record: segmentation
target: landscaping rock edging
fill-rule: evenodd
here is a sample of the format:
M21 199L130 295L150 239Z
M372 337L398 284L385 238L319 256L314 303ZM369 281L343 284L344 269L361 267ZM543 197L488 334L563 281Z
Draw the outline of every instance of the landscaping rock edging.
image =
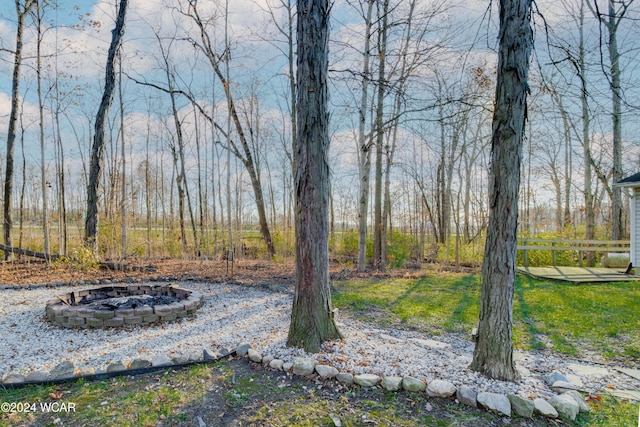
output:
M125 375L134 375L196 364L209 363L234 355L241 357L251 363L258 363L273 370L288 372L293 375L305 377L315 375L324 380L335 380L347 386L357 385L361 387L379 387L393 392L406 391L426 393L427 396L455 400L464 405L475 408L481 408L500 415L510 417L514 415L525 417L538 415L549 418L563 417L574 421L579 412L589 412L589 406L577 390L564 391L548 400L537 398L532 400L524 396L485 392L477 392L467 385L456 386L451 382L443 380L433 380L429 384L419 379L408 376L387 376L383 377L373 374L354 374L347 372L340 372L334 367L317 363L316 359L297 357L290 363L272 356L264 356L247 342L241 342L234 350L220 349L211 354L206 348L202 356L196 359L174 358L158 355L149 360L140 358L132 360L125 364L121 361L114 361L103 367L81 371L70 361L61 362L48 372L40 371L31 372L25 376L19 373L8 373L0 382L0 387L16 388L28 385L58 383L72 381L82 378L96 380ZM544 378L548 382L562 381L571 385L562 374L555 372Z
M563 381L562 387L556 387L560 392L548 400L537 398L533 400L519 395L484 392L477 392L467 385L456 386L451 382L437 379L428 383L410 376L387 376L383 377L373 374L354 374L347 372L340 372L334 367L318 363L315 359L298 357L291 362L286 362L271 355L263 356L248 343L238 343L238 355L246 358L248 362L259 363L274 370L289 372L293 375L306 377L314 375L324 380L334 379L348 386L355 384L361 387L380 387L388 391L396 392L400 391L423 392L429 397L433 397L449 399L453 398L460 403L473 408L481 408L494 413L508 417L517 416L528 418L538 415L548 418L561 418L575 420L578 413L591 411L583 396L577 391L578 387L570 383L563 374L555 371L544 379L550 387L558 381Z

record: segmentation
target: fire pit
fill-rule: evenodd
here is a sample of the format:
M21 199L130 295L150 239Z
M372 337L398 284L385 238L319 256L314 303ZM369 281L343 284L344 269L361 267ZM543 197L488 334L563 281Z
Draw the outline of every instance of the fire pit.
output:
M194 314L203 304L202 295L197 292L173 286L158 286L136 285L134 286L109 286L72 292L57 297L47 303L45 311L48 320L63 327L100 328L105 328L129 325L142 325L176 320Z

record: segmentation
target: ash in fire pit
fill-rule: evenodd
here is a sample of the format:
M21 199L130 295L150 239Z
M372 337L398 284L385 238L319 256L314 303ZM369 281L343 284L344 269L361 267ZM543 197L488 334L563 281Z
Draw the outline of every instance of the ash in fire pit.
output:
M175 320L193 314L202 304L202 297L200 293L173 286L112 286L73 292L58 297L48 303L45 310L47 319L59 325L67 327L100 328L151 323Z
M157 296L147 295L132 297L120 297L110 298L103 294L91 296L90 298L80 301L80 305L84 305L101 310L114 310L120 308L131 308L133 309L144 306L168 305L180 301L177 297L166 295Z

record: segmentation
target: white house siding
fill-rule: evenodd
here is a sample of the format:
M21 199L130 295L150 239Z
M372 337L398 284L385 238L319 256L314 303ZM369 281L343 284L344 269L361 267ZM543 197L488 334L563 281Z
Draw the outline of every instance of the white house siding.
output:
M640 215L640 188L636 187L633 190L633 197L630 204L631 206L631 235L630 237L631 243L630 260L638 273L640 266L640 221L637 216Z

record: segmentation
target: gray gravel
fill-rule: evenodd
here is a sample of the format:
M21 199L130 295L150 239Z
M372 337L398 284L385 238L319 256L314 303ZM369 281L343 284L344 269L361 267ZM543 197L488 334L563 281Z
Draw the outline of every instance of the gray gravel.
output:
M309 356L299 349L286 348L286 342L292 299L290 295L244 286L189 282L178 285L203 292L205 304L194 316L172 323L154 326L99 330L68 329L49 324L44 317L44 304L56 295L79 289L70 287L0 291L0 330L2 334L0 349L0 378L7 374L49 370L67 359L81 369L105 367L109 362L120 361L126 363L137 358L151 359L155 356L201 358L203 349L233 348L240 342L248 342L262 354L289 361L298 356L312 357L343 372L389 375L409 375L429 382L435 379L449 380L457 386L469 385L479 392L519 393L525 396L547 397L553 394L544 383L542 376L555 370L562 372L587 391L598 391L607 386L636 390L640 389L640 382L610 367L593 375L575 369L575 361L556 356L537 353L517 352L515 356L522 378L515 383L490 380L468 369L473 350L473 343L460 336L449 334L433 336L418 332L376 328L339 315L338 323L345 340L326 343L322 353ZM589 363L579 362L583 367Z

